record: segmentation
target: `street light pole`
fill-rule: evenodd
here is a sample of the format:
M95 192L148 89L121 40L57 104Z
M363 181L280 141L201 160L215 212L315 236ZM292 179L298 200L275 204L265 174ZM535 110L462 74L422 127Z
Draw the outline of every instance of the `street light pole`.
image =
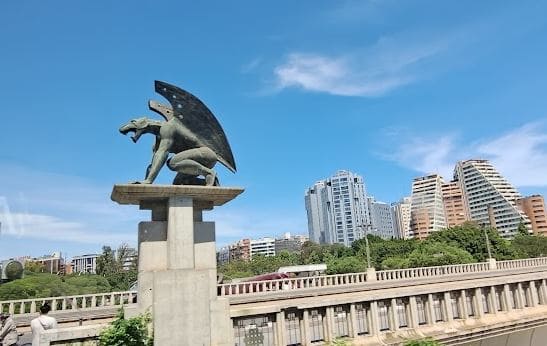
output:
M362 229L364 229L365 234L364 239L365 237L365 246L367 261L367 268L371 268L370 252L368 238L368 233L367 231L369 226L368 224L366 225L359 225L358 227ZM367 227L364 227L365 226Z
M486 242L488 254L488 258L491 259L492 257L490 245L490 243L487 230L485 226L484 229L483 227L484 231Z

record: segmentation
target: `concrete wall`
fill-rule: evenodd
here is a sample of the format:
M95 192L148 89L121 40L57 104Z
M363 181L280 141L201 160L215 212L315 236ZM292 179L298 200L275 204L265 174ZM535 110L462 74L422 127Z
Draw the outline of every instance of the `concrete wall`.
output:
M507 334L496 336L473 342L461 344L463 346L497 346L501 345L510 346L545 346L547 343L547 325L535 328L526 330L515 331Z

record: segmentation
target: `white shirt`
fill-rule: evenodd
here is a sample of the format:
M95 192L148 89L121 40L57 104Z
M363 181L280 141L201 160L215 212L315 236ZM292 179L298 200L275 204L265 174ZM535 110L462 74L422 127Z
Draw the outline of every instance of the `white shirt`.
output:
M45 315L41 315L31 321L32 339L32 346L39 346L40 333L46 330L53 329L57 328L57 322L55 318Z

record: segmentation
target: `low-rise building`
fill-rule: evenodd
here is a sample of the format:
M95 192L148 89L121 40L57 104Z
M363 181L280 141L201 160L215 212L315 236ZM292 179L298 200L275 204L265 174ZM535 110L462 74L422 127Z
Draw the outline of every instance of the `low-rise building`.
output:
M259 255L270 256L275 256L276 252L275 251L275 239L270 237L266 237L258 239L250 239L250 254L251 260L253 256Z
M303 243L309 240L308 236L300 235L291 236L291 234L287 232L282 237L275 239L275 254L277 255L283 251L292 252L297 252L301 251Z
M72 258L72 269L74 273L83 273L96 274L97 264L97 258L101 255L95 254L85 254L87 255L76 256Z

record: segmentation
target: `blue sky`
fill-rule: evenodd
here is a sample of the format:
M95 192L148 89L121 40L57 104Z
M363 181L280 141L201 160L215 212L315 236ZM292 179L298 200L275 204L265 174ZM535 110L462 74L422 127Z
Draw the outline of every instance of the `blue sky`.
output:
M410 193L411 179L424 173L439 172L449 179L456 160L480 157L490 159L523 194L547 194L547 27L545 2L451 1L277 1L273 2L231 1L15 1L3 3L0 12L0 88L2 128L0 139L0 258L62 251L69 256L99 251L103 244L135 243L137 223L149 215L131 206L119 206L110 201L112 185L142 178L149 160L152 138L145 136L136 144L117 132L119 126L135 116L154 116L147 108L148 99L164 100L153 91L155 78L180 86L201 98L219 119L229 139L239 169L236 175L217 165L222 186L244 186L245 193L229 204L205 215L207 219L216 221L218 245L242 238L279 235L285 232L308 233L303 199L305 188L343 168L363 175L369 192L379 200L393 202ZM170 183L173 173L164 168L157 182Z

